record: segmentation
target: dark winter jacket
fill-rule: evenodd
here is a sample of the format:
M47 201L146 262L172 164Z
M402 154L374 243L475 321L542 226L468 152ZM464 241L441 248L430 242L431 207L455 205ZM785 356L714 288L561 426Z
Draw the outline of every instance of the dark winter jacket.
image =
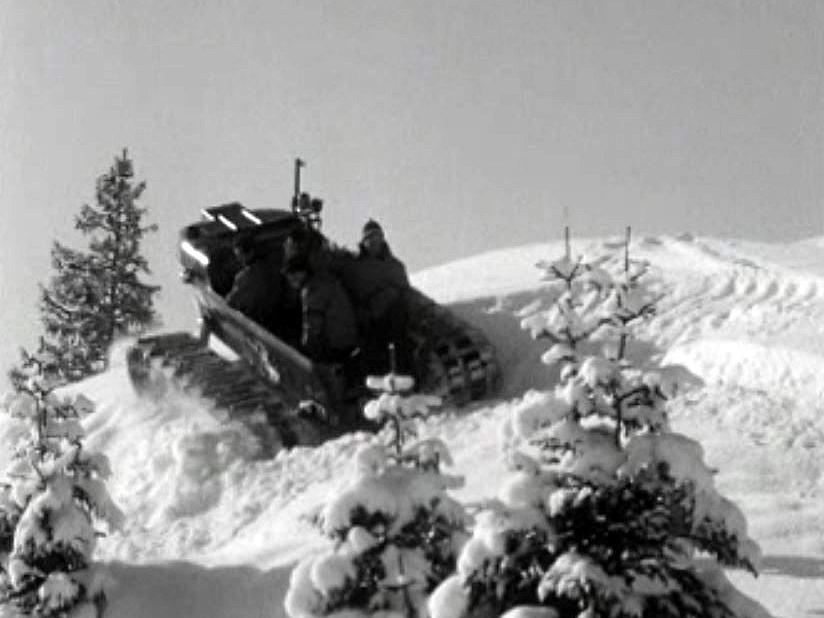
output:
M272 262L258 257L242 268L235 277L233 287L226 296L226 300L229 306L241 312L262 326L273 331L278 326L280 301L282 294L282 277Z
M404 264L388 251L381 257L373 257L363 252L357 255L347 252L338 251L332 257L332 268L339 276L352 297L358 310L366 323L382 320L390 308L395 306L402 300L406 290L410 287L408 276Z
M340 356L353 350L358 344L358 335L354 309L351 300L339 280L330 273L322 271L311 274L301 290L303 317L302 346L312 360L342 360Z

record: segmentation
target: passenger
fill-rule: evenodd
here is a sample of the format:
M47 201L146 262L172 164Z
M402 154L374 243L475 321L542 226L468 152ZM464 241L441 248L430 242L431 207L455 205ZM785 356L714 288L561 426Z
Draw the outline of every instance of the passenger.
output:
M235 252L242 266L235 276L233 286L226 296L226 300L229 306L239 311L268 330L277 332L280 320L280 303L283 289L281 275L271 261L264 256L252 236L237 236L234 246Z
M358 341L356 320L353 306L349 297L339 280L327 270L313 270L305 256L293 255L287 258L283 271L290 285L300 290L302 309L302 321L301 348L311 360L321 363L346 363L357 349Z
M410 375L414 375L409 329L408 292L410 285L405 265L393 255L387 242L382 227L371 218L363 227L359 251L355 260L342 266L342 277L347 284L358 308L359 325L364 339L362 347L365 370L372 374L382 375L390 370L388 347L390 343L394 343L396 352L396 370Z
M383 314L386 308L398 298L403 295L410 285L405 266L400 260L393 255L386 240L382 227L375 221L371 219L363 226L358 258L361 262L371 266L370 281L372 288L369 301L372 312L377 315Z
M284 245L284 257L286 261L297 256L307 260L310 268L314 270L325 270L328 266L328 244L325 238L315 229L305 226L301 226L294 229L289 235Z

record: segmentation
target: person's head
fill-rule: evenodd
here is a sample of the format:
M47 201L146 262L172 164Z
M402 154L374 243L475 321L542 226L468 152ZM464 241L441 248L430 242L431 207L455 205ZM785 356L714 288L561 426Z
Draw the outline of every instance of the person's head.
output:
M386 241L382 226L372 219L369 219L363 227L360 245L362 251L371 256L380 256L386 252Z
M324 246L324 238L317 230L303 226L299 226L290 232L284 243L284 254L287 258L292 255L298 255L308 256L322 250Z
M308 272L305 270L295 270L286 272L286 278L288 283L292 288L297 289L301 289L304 285L308 277Z
M234 239L234 248L235 254L242 264L247 265L253 261L256 254L256 247L254 238L252 236L244 235L240 235Z
M304 285L309 276L309 267L308 262L303 256L295 255L287 258L282 270L283 274L291 287L299 289Z

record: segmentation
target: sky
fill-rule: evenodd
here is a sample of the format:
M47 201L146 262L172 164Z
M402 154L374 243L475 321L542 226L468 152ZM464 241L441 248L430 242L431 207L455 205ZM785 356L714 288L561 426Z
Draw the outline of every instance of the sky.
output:
M488 250L557 238L568 223L579 236L613 235L629 225L646 233L692 233L783 242L824 233L824 106L824 4L814 0L682 1L415 1L117 1L30 2L0 0L0 311L0 367L12 362L18 345L33 346L38 333L37 284L50 276L49 249L53 239L83 247L72 223L82 204L93 200L94 181L126 146L147 186L142 202L161 229L143 245L153 270L151 281L164 286L157 306L168 329L194 327L187 293L177 278L176 236L180 228L198 218L201 207L237 200L251 207L288 207L294 156L307 160L304 187L325 199L324 231L339 242L353 246L367 217L382 221L394 249L412 271Z

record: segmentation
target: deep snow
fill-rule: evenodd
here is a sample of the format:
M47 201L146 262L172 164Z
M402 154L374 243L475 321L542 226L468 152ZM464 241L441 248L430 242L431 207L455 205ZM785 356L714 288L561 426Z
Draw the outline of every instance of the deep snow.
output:
M824 241L816 239L791 244L773 245L679 235L642 238L632 244L632 258L651 260L653 288L662 295L658 315L647 324L641 353L683 364L704 380L704 386L685 391L671 404L673 426L702 443L709 463L720 470L716 481L721 493L737 502L748 518L750 533L761 545L765 557L759 579L732 571L731 580L778 617L824 616L824 302ZM196 616L202 618L284 616L282 602L293 562L327 543L304 518L348 472L354 451L370 437L363 434L349 435L314 449L298 448L265 462L253 459L254 444L243 428L220 420L220 413L193 395L172 393L160 402L138 401L127 382L121 346L113 351L113 369L75 387L97 403L97 411L86 420L89 447L107 452L114 466L110 492L127 516L124 530L100 541L98 557L109 562L117 584L110 592L110 618ZM506 472L499 448L500 428L512 404L528 390L551 387L552 373L538 360L546 344L532 341L518 324L525 309L543 301L536 261L558 257L564 248L556 243L496 251L414 274L413 283L485 330L496 346L506 379L500 397L462 410L449 409L426 424L426 431L445 440L456 460L451 472L466 476L466 486L455 495L472 504L493 496ZM620 240L574 241L573 254L623 256ZM11 427L4 417L0 421L0 444ZM0 468L8 454L0 451Z

